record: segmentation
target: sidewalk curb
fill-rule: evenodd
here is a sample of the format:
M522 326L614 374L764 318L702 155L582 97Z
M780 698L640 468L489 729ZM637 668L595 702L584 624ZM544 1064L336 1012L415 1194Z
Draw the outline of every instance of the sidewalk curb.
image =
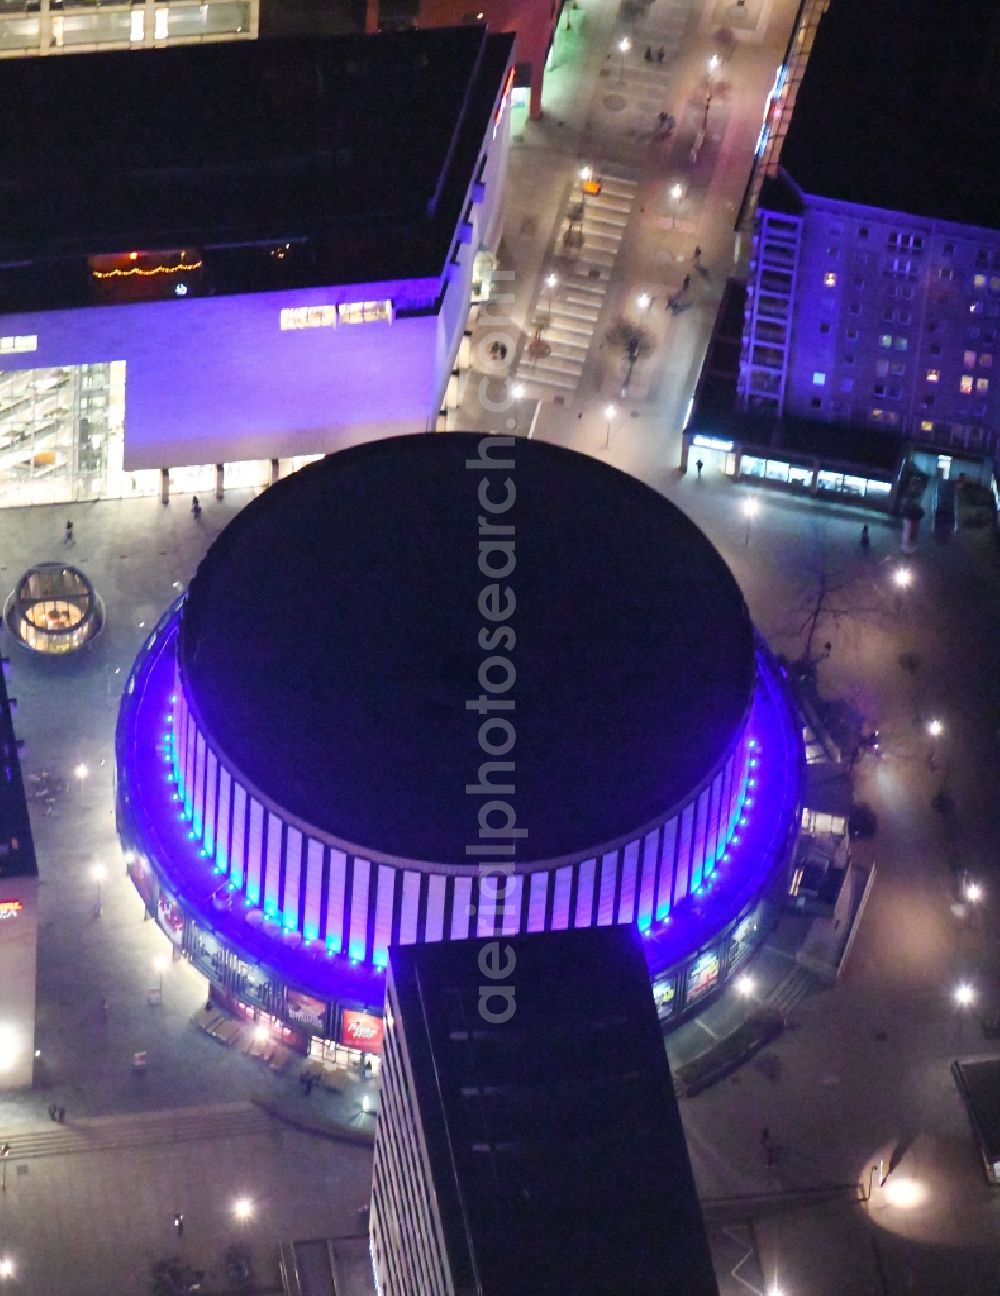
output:
M363 1146L374 1146L375 1130L367 1131L343 1125L300 1117L263 1098L255 1096L250 1101L256 1106L262 1109L273 1119L302 1132L340 1142Z

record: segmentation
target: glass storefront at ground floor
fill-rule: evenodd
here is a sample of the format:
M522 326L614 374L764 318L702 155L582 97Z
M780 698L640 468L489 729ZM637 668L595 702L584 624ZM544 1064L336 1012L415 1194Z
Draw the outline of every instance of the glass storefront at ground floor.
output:
M193 916L185 912L179 900L166 890L148 861L138 852L126 853L128 875L142 898L146 911L169 940L175 958L187 958L205 978L207 999L249 1023L265 1024L271 1037L303 1055L368 1076L378 1073L382 1031L380 1011L369 1006L318 998L284 982L274 971L260 964L245 959Z
M3 348L0 344L0 508L136 497L156 497L162 492L161 472L157 469L128 472L124 467L124 432L126 401L126 366L124 361L30 369L3 369ZM215 463L169 468L170 493L212 495L218 483ZM224 464L223 489L264 489L272 479L269 460L244 460ZM0 339L20 354L31 349L37 339L27 336ZM294 471L321 455L306 455L282 462L282 472Z

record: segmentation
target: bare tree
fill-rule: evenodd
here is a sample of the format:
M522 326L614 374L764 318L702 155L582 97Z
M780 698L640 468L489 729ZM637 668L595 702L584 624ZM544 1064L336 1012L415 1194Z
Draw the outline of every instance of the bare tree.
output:
M620 352L626 365L623 381L623 389L628 386L636 362L650 354L653 349L653 340L649 331L625 317L621 317L610 327L605 340L611 347Z
M877 578L879 571L878 563L861 555L851 556L831 550L826 544L821 529L817 527L812 531L811 542L797 549L793 558L786 563L786 582L793 596L785 635L803 646L795 664L810 671L830 650L830 633L848 628L858 633L864 625L873 626L885 617L885 599L879 597ZM816 652L821 642L824 651Z

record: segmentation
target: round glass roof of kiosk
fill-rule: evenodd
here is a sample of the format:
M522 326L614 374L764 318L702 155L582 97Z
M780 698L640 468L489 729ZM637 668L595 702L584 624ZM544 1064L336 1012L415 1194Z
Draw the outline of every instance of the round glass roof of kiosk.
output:
M104 615L103 604L86 575L77 568L58 562L48 562L32 567L22 575L4 607L4 622L12 635L27 648L40 653L58 654L75 651L94 638L103 626Z

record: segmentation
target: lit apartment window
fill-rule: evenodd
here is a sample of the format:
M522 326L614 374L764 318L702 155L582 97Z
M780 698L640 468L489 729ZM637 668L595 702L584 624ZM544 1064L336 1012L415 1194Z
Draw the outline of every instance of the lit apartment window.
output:
M977 395L987 395L989 388L989 379L985 378L976 378L976 391Z
M870 412L871 420L873 422L881 422L884 417L884 409L877 407L873 407Z
M905 337L898 336L894 338L894 346L896 350L905 351L908 349L908 339Z
M974 350L965 350L963 353L963 364L965 368L971 369L975 367L977 355Z
M922 432L929 433L933 431L933 422L929 420L923 420L920 424L920 429Z
M973 379L971 375L963 375L960 379L960 394L971 394L973 389Z
M814 371L812 375L812 385L821 386L825 385L826 377L825 373L820 371Z
M836 286L837 280L836 272L828 271L824 275L824 286L831 287Z
M144 37L144 14L142 9L133 9L130 14L130 42L141 42Z
M940 371L934 367L926 371L926 381L929 383L936 383L940 381Z
M882 334L879 338L879 347L886 349L891 348L893 342L893 338L891 334Z
M983 352L979 354L979 364L981 368L992 368L993 354L989 352Z
M983 303L980 299L969 304L969 312L976 315L982 314L983 310Z
M985 288L986 282L986 274L978 273L973 275L973 286L974 290L981 290Z

